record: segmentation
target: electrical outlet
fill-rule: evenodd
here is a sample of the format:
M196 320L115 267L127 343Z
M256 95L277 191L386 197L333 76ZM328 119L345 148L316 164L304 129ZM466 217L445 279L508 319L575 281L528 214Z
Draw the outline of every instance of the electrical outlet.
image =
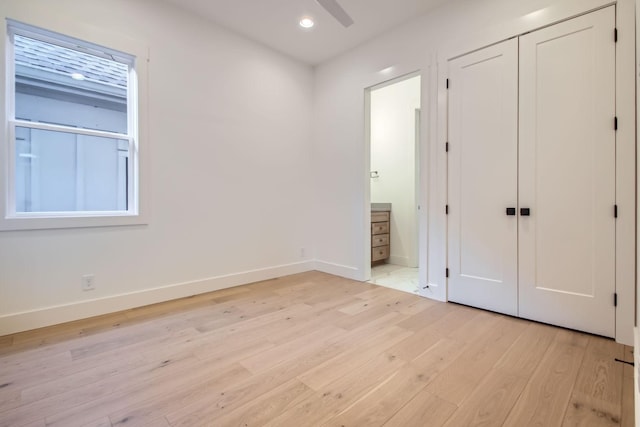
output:
M303 258L305 257L305 249L304 247L300 249L300 257Z
M94 290L95 288L95 277L92 273L88 275L83 275L81 279L81 287L83 291L87 291Z

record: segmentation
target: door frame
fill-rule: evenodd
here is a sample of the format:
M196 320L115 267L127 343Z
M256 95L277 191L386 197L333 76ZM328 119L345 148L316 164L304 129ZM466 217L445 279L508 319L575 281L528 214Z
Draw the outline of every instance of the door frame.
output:
M421 70L415 70L389 79L364 88L365 113L364 122L365 148L364 152L365 158L365 169L366 173L365 184L365 219L364 224L365 228L364 235L365 239L363 249L365 254L364 281L371 281L371 212L370 208L371 198L371 179L370 175L371 167L371 93L376 90L416 77L420 77L420 101L421 109L419 114L421 115L423 110L422 107L424 101L423 92L423 86L426 79ZM421 221L420 219L421 213L416 213L416 221L417 225L415 238L418 242L422 233ZM420 170L416 169L415 174L416 189L415 194L421 194L421 187ZM418 247L418 269L421 270L426 267L422 260ZM417 155L419 151L418 147L422 142L416 138L416 148L413 152ZM422 163L420 158L415 158L414 161L417 165ZM423 134L416 129L417 136ZM425 121L421 120L416 124L420 125ZM420 200L416 198L416 203L420 205Z
M616 49L616 116L618 120L618 129L616 135L616 201L619 211L616 227L616 290L618 304L616 308L616 342L633 346L634 338L633 328L635 323L636 223L636 114L635 91L627 89L635 87L635 0L568 0L530 13L517 19L488 29L478 34L469 35L448 45L439 53L437 63L437 82L438 100L437 135L431 148L434 154L438 172L433 205L444 207L439 214L429 216L429 230L447 230L447 218L444 211L448 196L446 143L448 132L448 104L446 82L448 75L448 61L455 58L522 34L612 5L616 5L616 27L618 31L618 39ZM443 284L440 296L447 301L446 257L443 265L431 264L429 270L429 283ZM431 249L448 254L448 235L441 231L429 244Z

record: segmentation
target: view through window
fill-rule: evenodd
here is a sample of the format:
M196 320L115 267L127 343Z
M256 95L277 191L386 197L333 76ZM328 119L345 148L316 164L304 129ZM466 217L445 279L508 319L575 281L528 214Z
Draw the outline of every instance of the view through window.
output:
M13 63L15 72L14 117L9 119L9 127L12 138L13 175L10 180L12 208L16 214L58 212L127 212L136 196L130 178L135 171L134 136L135 123L130 123L132 103L130 87L130 71L133 66L133 57L76 40L34 29L15 28L10 25L9 30L13 46Z

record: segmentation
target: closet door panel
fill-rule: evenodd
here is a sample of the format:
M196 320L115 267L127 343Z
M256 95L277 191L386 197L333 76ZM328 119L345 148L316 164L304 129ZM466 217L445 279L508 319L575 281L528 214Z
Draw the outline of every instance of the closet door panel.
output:
M520 37L519 188L520 208L530 208L530 216L519 217L519 310L522 317L608 336L615 335L615 310L612 302L615 289L615 221L613 213L615 201L615 46L613 38L615 23L615 8L610 7Z
M448 284L448 300L512 315L517 315L517 216L506 216L506 208L517 206L517 80L518 52L517 40L513 39L449 61L449 145L448 180L449 189L448 264L450 272Z

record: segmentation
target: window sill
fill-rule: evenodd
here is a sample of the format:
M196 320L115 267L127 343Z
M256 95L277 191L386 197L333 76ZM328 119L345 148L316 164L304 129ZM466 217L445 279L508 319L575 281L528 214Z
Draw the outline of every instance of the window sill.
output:
M140 214L133 214L125 212L82 212L72 213L66 212L64 213L36 213L20 214L10 217L0 218L0 231L36 230L49 229L83 228L96 227L124 226L131 225L144 225L148 224L148 219L144 216Z

